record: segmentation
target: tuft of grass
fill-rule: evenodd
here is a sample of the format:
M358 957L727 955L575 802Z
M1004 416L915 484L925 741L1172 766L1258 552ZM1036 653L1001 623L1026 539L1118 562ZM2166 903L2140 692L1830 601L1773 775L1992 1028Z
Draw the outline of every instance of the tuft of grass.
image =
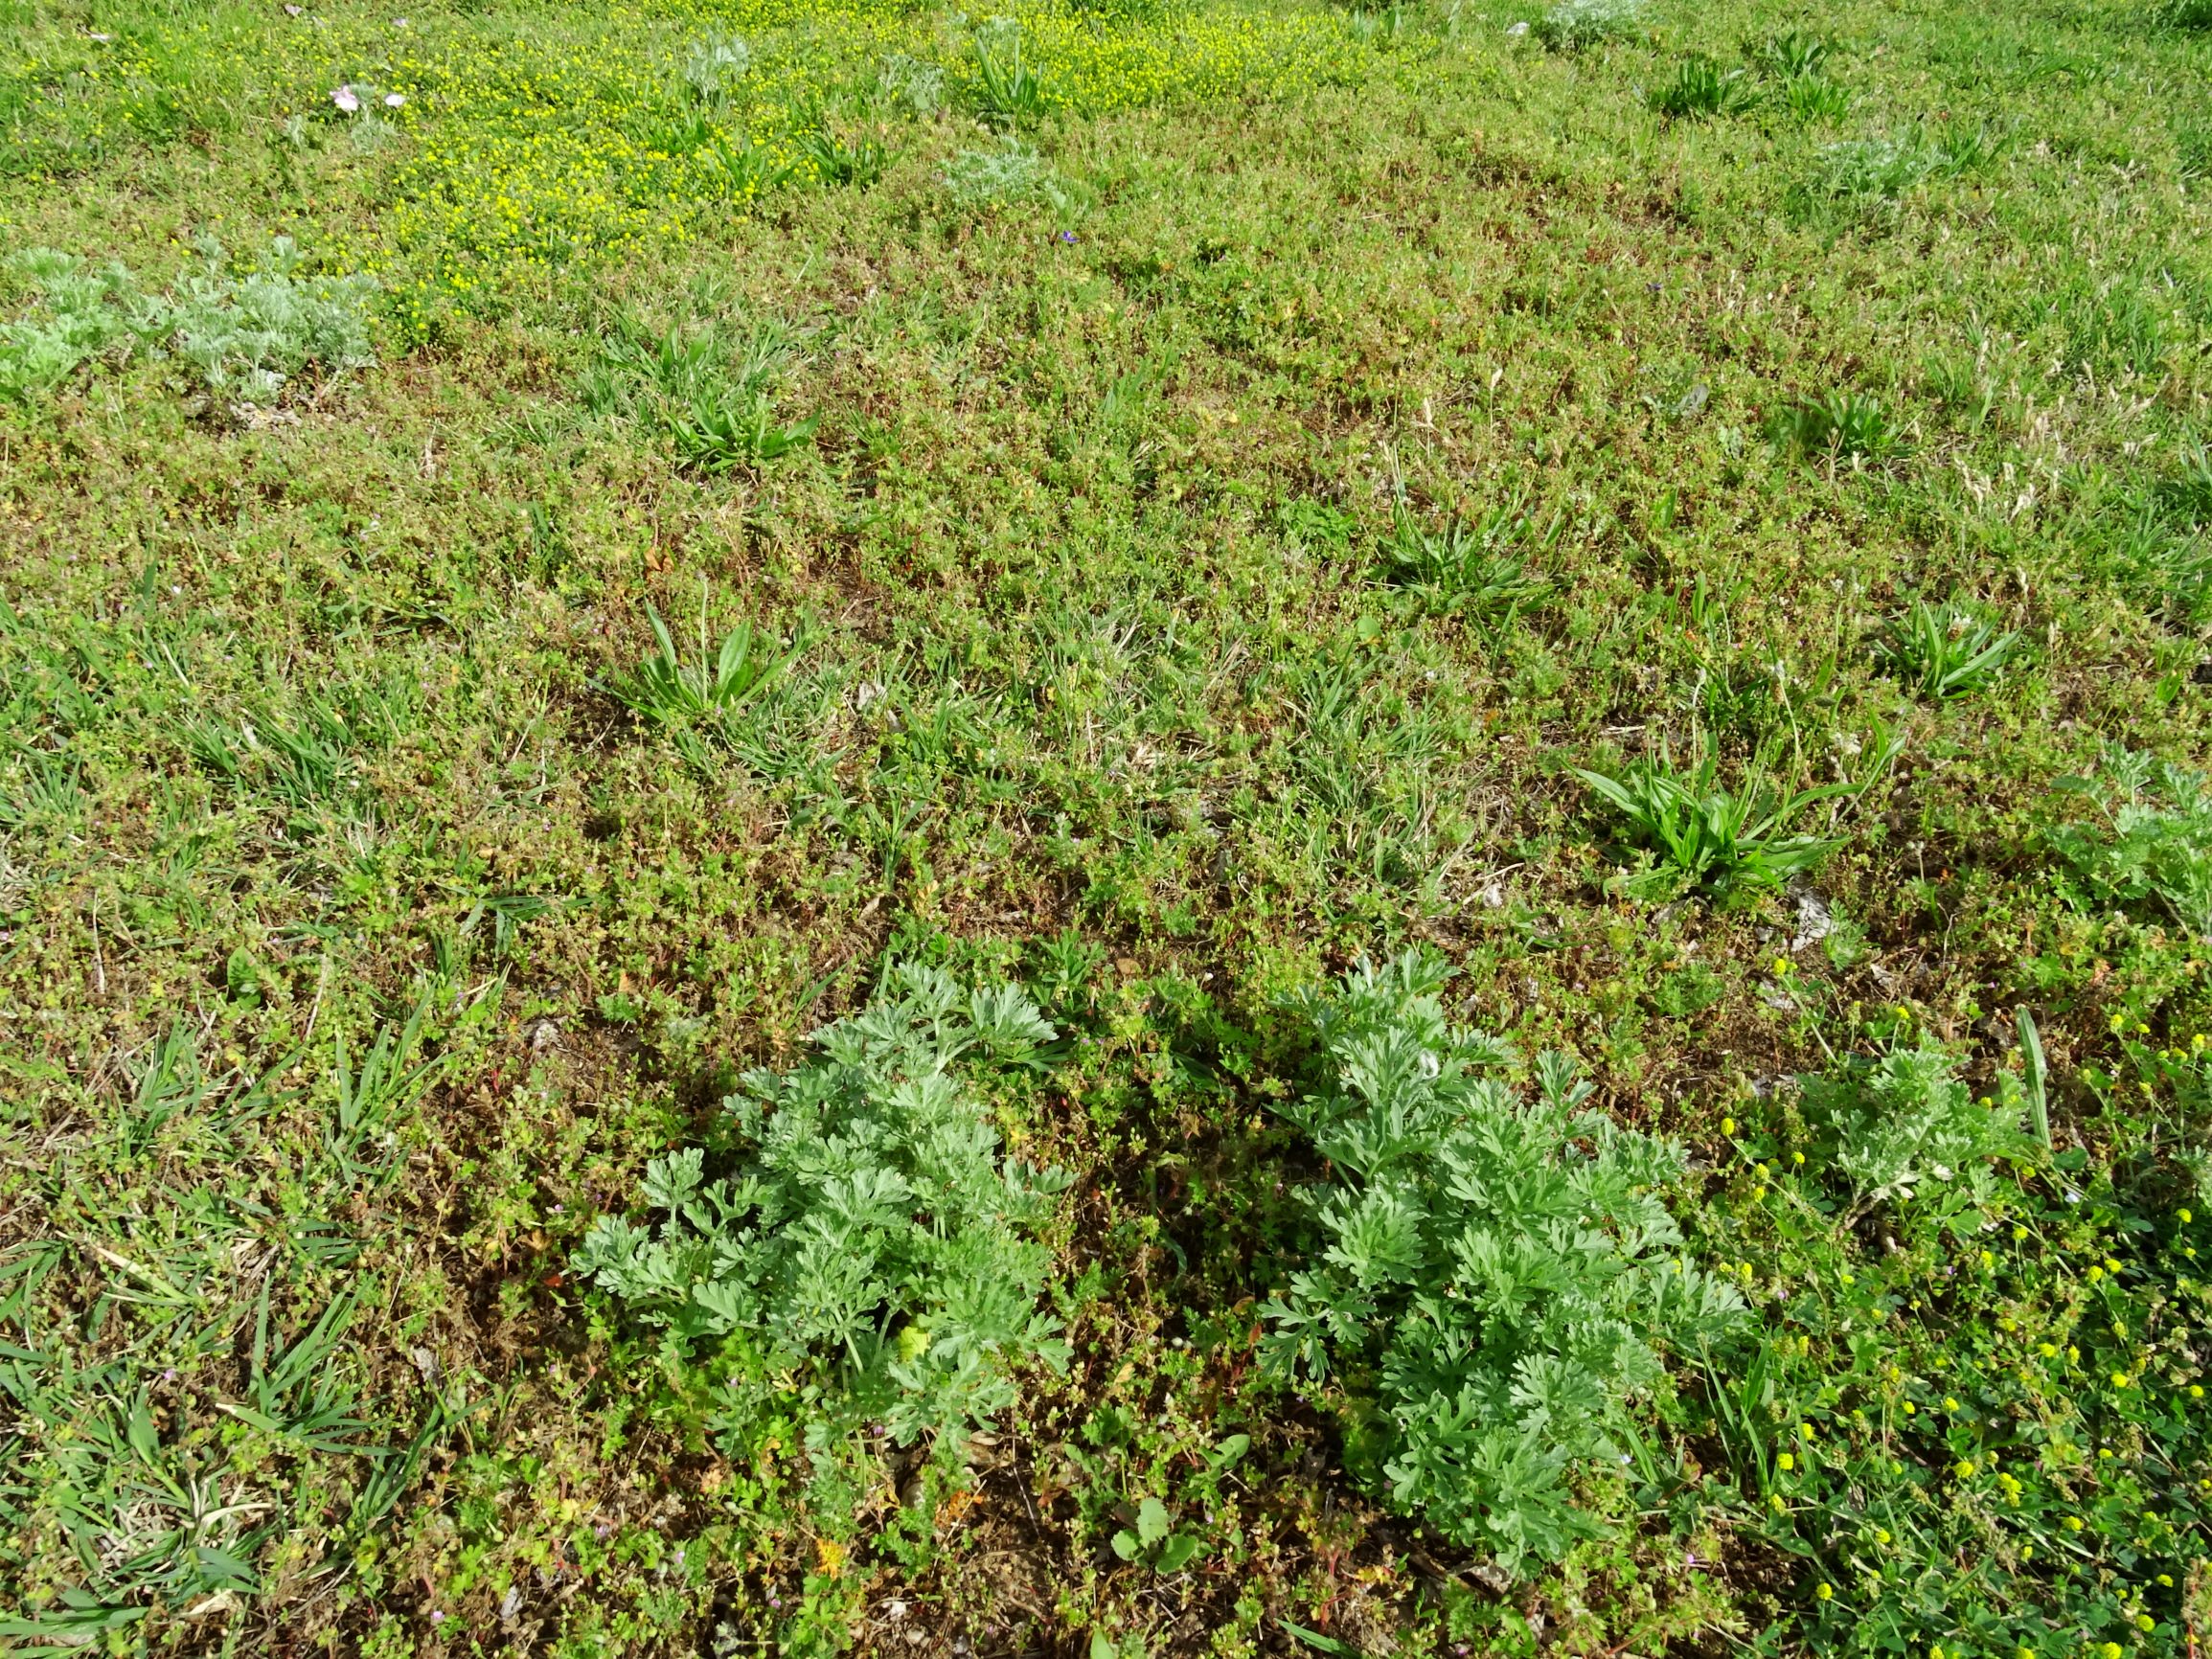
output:
M817 128L800 138L798 148L801 161L812 168L817 177L826 185L842 188L863 188L876 184L881 177L891 156L879 139L865 135L849 141L838 138L826 128Z
M623 415L660 432L670 443L680 465L710 476L775 462L811 443L819 417L786 423L774 414L774 393L799 350L795 337L776 321L764 319L738 337L715 321L701 326L673 325L656 333L627 318L604 343L584 381L585 401L597 411Z
M2176 124L2172 129L2178 175L2193 180L2212 177L2212 124L2200 121L2183 121Z

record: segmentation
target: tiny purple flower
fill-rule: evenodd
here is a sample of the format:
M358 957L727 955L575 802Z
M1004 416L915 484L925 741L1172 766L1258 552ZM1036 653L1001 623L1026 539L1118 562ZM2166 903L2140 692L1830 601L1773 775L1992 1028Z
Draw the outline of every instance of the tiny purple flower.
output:
M1078 239L1076 234L1070 230L1062 230L1059 235L1059 239L1065 244L1074 244Z

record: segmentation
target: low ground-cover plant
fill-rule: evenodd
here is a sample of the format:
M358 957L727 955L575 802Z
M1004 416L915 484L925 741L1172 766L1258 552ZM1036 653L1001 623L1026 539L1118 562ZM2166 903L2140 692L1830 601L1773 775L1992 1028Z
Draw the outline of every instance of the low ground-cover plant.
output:
M960 151L946 164L944 179L946 193L954 203L968 209L1012 208L1029 204L1042 205L1057 214L1065 214L1075 199L1066 182L1037 150L1013 133L1007 133L992 148Z
M1559 50L1577 51L1627 34L1643 22L1647 10L1643 0L1559 0L1536 22L1535 33L1545 44Z
M1742 1324L1737 1291L1690 1264L1661 1194L1685 1170L1680 1148L1624 1129L1587 1104L1591 1090L1562 1055L1541 1056L1533 1099L1477 1072L1502 1067L1512 1056L1501 1042L1448 1020L1436 996L1450 971L1435 959L1411 953L1380 967L1364 965L1304 1005L1335 1076L1325 1089L1285 1109L1332 1170L1311 1199L1324 1248L1266 1307L1266 1360L1277 1376L1331 1377L1365 1440L1359 1455L1387 1481L1393 1500L1463 1546L1494 1552L1506 1571L1555 1558L1599 1526L1573 1499L1577 1471L1625 1455L1637 1401L1662 1384L1664 1349L1715 1343Z
M262 268L240 273L233 269L219 244L204 239L197 246L201 263L165 293L148 293L120 262L96 269L74 256L50 249L33 249L16 258L38 301L27 317L0 327L0 396L21 400L51 392L88 361L124 360L135 353L183 364L191 389L217 399L223 407L272 405L291 379L310 369L331 377L368 367L376 361L366 307L376 284L366 276L310 277L299 275L302 257L290 239L279 238Z
M1009 987L965 993L941 970L908 966L892 977L890 992L865 1011L816 1034L819 1057L787 1073L753 1072L724 1105L742 1150L731 1174L711 1177L702 1148L689 1148L650 1162L641 1195L659 1218L644 1225L617 1216L596 1220L577 1258L577 1269L664 1332L668 1362L683 1368L703 1341L718 1340L758 1378L790 1373L811 1379L835 1420L878 1419L900 1443L981 1423L1012 1402L1019 1370L1065 1361L1055 1320L1038 1307L1052 1256L1038 1237L1067 1174L1009 1157L972 1080L991 1067L1034 1067L1056 1033L1023 993Z
M2054 828L2051 841L2070 868L2085 903L2152 904L2201 939L2212 939L2212 785L2199 771L2116 745L2109 745L2102 777L2063 780L2066 793L2096 804L2103 821L2078 821Z
M2190 1576L2207 1549L2212 1483L2203 1387L2207 1293L2196 1258L2205 1236L2184 1171L2155 1157L2147 1126L2134 1171L2123 1181L2030 1132L2041 1054L1976 1098L1947 1050L1900 1029L1882 1049L1803 1082L1794 1102L1745 1102L1746 1124L1721 1120L1735 1164L1695 1220L1694 1237L1735 1265L1765 1327L1749 1361L1713 1364L1705 1399L1749 1507L1743 1523L1801 1563L1784 1623L1810 1650L1834 1653L2168 1654L2185 1650ZM2160 1061L2161 1092L2202 1050Z

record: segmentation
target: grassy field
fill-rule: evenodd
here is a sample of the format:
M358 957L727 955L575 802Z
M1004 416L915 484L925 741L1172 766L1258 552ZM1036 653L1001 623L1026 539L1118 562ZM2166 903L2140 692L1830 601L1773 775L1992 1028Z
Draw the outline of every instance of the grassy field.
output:
M0 0L0 1651L412 1654L1896 1654L1927 1659L2197 1659L2212 1619L2212 11L2203 0L1413 0L1377 11L1293 0L1027 0L987 17L895 0Z

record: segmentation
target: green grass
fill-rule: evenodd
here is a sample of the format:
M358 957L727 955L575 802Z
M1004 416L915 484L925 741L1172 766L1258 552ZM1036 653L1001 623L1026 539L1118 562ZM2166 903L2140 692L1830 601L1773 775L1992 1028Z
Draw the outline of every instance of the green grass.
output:
M1420 3L1358 11L1291 0L1024 6L1004 18L860 0L244 5L0 4L0 1649L194 1652L1838 1653L2180 1659L2212 1639L2212 1048L2205 684L2212 679L2212 271L2204 108L2212 38L2187 5Z

